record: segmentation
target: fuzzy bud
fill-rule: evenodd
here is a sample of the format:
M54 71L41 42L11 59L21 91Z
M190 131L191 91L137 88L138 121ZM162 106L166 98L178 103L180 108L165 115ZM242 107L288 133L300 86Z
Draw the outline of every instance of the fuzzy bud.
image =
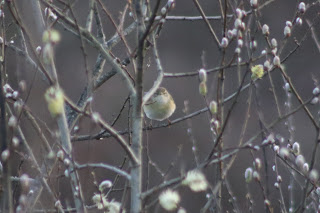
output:
M175 0L168 0L167 5L167 7L171 9L175 7Z
M4 94L5 93L12 93L14 91L9 84L5 84L3 87Z
M54 159L55 157L55 153L52 149L47 155L47 158L50 159Z
M220 128L220 122L219 121L214 119L214 121L212 123L215 128L218 129Z
M271 65L269 60L267 60L265 61L263 66L265 71L269 71L271 69Z
M238 43L237 41L238 44L237 44L239 48L242 48L243 46L243 40L242 39L238 39Z
M36 49L36 54L40 55L38 54L40 54L42 49L41 46L37 46Z
M111 188L113 184L112 183L110 180L105 180L101 182L99 186L99 191L102 192L106 189L109 188Z
M46 30L43 34L43 38L42 38L44 43L58 43L61 39L60 33L57 31L53 29L49 29L51 30Z
M266 206L270 206L271 205L270 201L266 199L265 201L264 199L264 203Z
M242 19L243 16L242 11L240 8L237 8L236 11L236 15L238 19Z
M242 17L246 17L247 16L247 12L244 10L242 10Z
M254 171L253 174L253 178L257 181L259 182L260 180L260 174L256 171Z
M29 189L30 185L30 180L28 175L27 174L23 174L22 176L21 174L20 180L21 186L23 189L23 190L27 191Z
M317 97L316 97L311 100L311 104L315 105L316 104L319 102L319 98Z
M226 48L228 46L229 42L227 38L225 36L223 39L222 37L221 46L222 48Z
M18 91L14 91L12 94L12 98L16 100L17 99L19 95Z
M319 176L318 172L314 169L313 168L310 172L309 177L312 182L315 183L318 181L319 177Z
M208 187L208 183L205 176L201 171L197 170L192 170L187 173L186 177L182 182L183 185L185 185L189 186L190 189L195 192L206 191Z
M71 163L71 161L67 158L66 157L63 161L64 165L67 167L69 167Z
M264 24L262 28L262 31L263 35L268 36L270 34L269 30L269 26L265 24Z
M70 173L69 172L67 168L64 172L65 177L67 177L68 178Z
M1 158L3 162L7 161L10 156L10 153L8 149L4 150L1 154Z
M55 117L62 114L64 111L64 96L63 91L59 88L55 87L51 87L49 88L48 88L45 94L45 98L47 102L48 106L48 109L52 117Z
M303 155L298 155L295 160L295 162L298 167L298 168L302 169L305 162L305 159Z
M304 163L303 168L302 169L305 174L307 174L309 171L309 164L308 163Z
M258 6L258 0L250 0L250 4L252 8L256 9Z
M180 197L178 193L179 192L173 191L170 189L168 189L160 194L159 198L159 202L160 204L165 210L170 211L175 210L180 202Z
M199 72L199 76L200 82L206 82L207 80L207 73L205 69L200 69Z
M212 114L216 114L217 112L217 102L213 100L213 101L210 102L209 107L210 110Z
M286 37L290 37L291 35L291 28L289 26L285 26L284 31L284 36Z
M60 200L57 200L54 205L56 208L62 208L62 205Z
M268 144L272 144L275 143L274 134L273 135L272 133L268 135L266 139L263 140L262 145Z
M234 37L238 37L237 36L240 38L242 38L242 34L241 31L240 31L235 28L232 30L232 31L234 35Z
M271 41L272 48L276 48L278 45L277 41L274 37Z
M256 158L254 162L255 168L258 170L260 170L262 165L261 160L258 158Z
M199 91L200 95L205 96L206 96L207 92L207 86L205 82L201 82L199 85Z
M257 46L257 42L254 40L250 42L250 49L254 51L255 49L256 51Z
M12 117L11 115L8 121L8 126L12 128L16 127L18 122L17 118L16 117L12 115Z
M19 87L22 92L24 92L25 91L27 86L26 85L26 81L22 80L19 82Z
M241 31L244 31L246 28L246 24L243 22L242 21L240 28Z
M276 154L279 154L280 148L278 145L275 145L273 148L274 152L276 152Z
M234 23L235 30L236 29L240 29L241 27L241 23L242 23L241 19L236 19Z
M318 196L320 196L320 187L317 187L315 191Z
M279 56L275 56L273 60L273 65L279 67L280 67L281 62Z
M252 75L251 76L252 80L254 80L261 79L264 75L264 69L263 65L259 64L260 65L256 65L251 68Z
M282 178L279 174L277 177L277 182L281 183L282 182Z
M187 213L187 212L184 208L180 207L177 212L178 213Z
M292 26L292 22L290 21L286 21L286 26L287 26L291 28Z
M304 14L306 10L306 6L304 2L300 2L299 6L298 7L299 12L303 14L303 12Z
M165 14L166 16L167 10L164 6L161 10L161 14L164 18Z
M252 181L253 175L253 169L249 167L249 168L246 169L245 174L245 179L247 183L250 183Z
M227 36L230 40L235 37L235 35L232 30L228 30L227 35Z
M280 150L279 154L282 158L287 159L289 158L289 154L290 154L288 149L284 147L283 146Z
M312 95L319 95L320 93L320 89L317 87L314 88L312 93L314 94Z
M12 143L13 147L18 147L20 143L20 141L18 137L14 136L12 139Z
M272 55L276 56L277 55L277 51L278 49L277 48L273 48L271 51Z
M297 142L295 142L292 147L293 153L297 155L299 155L300 151L300 144Z
M301 19L299 16L296 20L297 25L301 26L303 23L302 19Z
M61 161L65 160L64 159L64 152L61 150L60 149L57 153L57 158Z

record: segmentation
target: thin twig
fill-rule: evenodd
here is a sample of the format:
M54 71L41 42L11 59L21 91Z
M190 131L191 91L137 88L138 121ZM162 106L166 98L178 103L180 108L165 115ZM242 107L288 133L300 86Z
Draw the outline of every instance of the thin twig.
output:
M198 1L199 0L193 0L193 1L201 15L209 30L214 39L215 42L218 48L220 48L220 42L216 34L205 15L203 10L201 6Z

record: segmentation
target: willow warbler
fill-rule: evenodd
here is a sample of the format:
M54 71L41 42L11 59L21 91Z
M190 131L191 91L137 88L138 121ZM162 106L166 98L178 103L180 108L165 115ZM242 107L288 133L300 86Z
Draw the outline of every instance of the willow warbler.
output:
M159 87L153 95L145 104L143 107L145 113L148 118L152 120L162 121L169 118L174 112L176 108L175 102L170 94L165 88L161 87Z

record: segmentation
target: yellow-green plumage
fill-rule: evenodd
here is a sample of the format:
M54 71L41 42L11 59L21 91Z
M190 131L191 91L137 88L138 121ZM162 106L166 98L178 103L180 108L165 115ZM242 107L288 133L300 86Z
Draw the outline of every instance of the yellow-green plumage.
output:
M161 87L160 87L146 103L143 107L145 113L147 117L153 120L156 120L161 121L169 118L174 112L176 108L176 106L172 97L165 88Z

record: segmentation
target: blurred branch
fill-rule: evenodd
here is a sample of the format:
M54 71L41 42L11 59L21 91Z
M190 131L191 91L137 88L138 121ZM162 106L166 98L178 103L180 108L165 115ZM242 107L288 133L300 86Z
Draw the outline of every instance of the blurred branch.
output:
M128 180L130 181L131 177L128 173L122 170L117 168L117 167L102 163L88 163L86 164L76 164L75 169L79 169L94 168L101 168L109 170L114 172L124 177Z
M34 192L33 194L29 196L28 201L26 208L31 210L33 207L34 203L37 199L37 196L39 196L42 190L43 189L41 189L39 194L35 193L41 188L40 183L42 184L42 188L44 186L49 193L51 198L55 201L56 201L55 197L45 177L46 175L44 174L50 174L50 170L45 169L41 168L40 167L35 157L32 149L28 143L22 130L19 124L16 128L17 132L17 134L21 140L24 147L25 147L28 157L31 161L33 165L36 169L39 174L38 175L35 179L35 180L31 186L31 190L35 191ZM48 164L52 163L53 159L48 158L49 153L48 152L46 157L45 155L45 160L46 164ZM11 115L12 113L11 108L7 107L8 110Z
M69 98L65 96L65 98L67 102L73 109L79 113L83 113L82 114L91 118L95 116L94 121L95 122L100 125L112 135L119 143L126 152L128 155L133 165L138 165L140 164L139 160L135 155L133 152L132 148L128 145L123 137L119 134L117 132L113 127L102 120L98 114L92 115L95 113L89 113L78 108Z
M310 21L306 19L306 21L311 31L312 39L314 40L314 44L315 43L318 50L320 53L320 43L314 29L313 25Z
M93 17L94 13L95 1L93 0L89 0L89 12L87 17L86 28L88 32L91 32L92 30Z
M119 37L123 42L128 52L128 55L131 55L132 53L130 46L129 46L127 41L126 40L124 36L116 24L110 13L101 1L102 0L96 0L99 4L101 6L102 10L106 15L112 24L116 31L118 36L119 36ZM124 12L124 16L125 14L126 12ZM126 9L124 10L126 11Z
M201 15L205 23L213 37L218 48L220 48L220 42L216 34L205 15L203 10L201 6L198 1L199 0L193 0L193 1Z
M268 130L272 128L277 124L290 116L294 114L300 110L304 107L311 102L314 97L310 98L291 111L274 120L268 125L266 127L267 131ZM205 167L204 168L211 164L215 163L220 162L220 161L230 157L239 151L240 150L236 150L231 152L227 155L223 155L225 156L216 159L204 161L201 167ZM253 136L242 145L242 147L252 146L252 144L257 138L261 134L265 131L263 130L261 130Z
M143 97L143 101L142 105L144 105L149 98L154 94L159 87L162 82L163 78L163 70L159 56L158 49L155 37L156 36L152 33L151 37L152 37L153 46L153 50L156 63L158 74L157 78L154 82L153 86L152 87Z
M125 71L121 68L121 66L117 60L108 52L103 43L102 45L91 33L79 26L79 31L82 36L91 42L91 46L95 48L101 52L101 53L114 69L118 72L122 74L122 75L126 80L126 84L128 87L131 93L135 93L134 87L132 82ZM51 8L56 15L67 24L72 27L72 28L77 29L77 27L75 23L67 17L57 8L52 4L50 3L45 0L41 0L46 6Z

